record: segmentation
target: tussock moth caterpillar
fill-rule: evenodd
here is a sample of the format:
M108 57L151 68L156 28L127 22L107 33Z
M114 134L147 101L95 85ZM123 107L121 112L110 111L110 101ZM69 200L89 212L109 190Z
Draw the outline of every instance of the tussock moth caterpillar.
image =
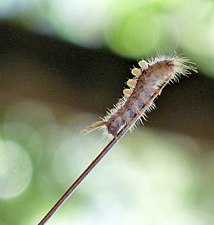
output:
M81 133L88 133L103 126L107 128L108 133L112 135L116 138L123 127L128 126L132 127L136 125L136 122L142 122L141 119L145 117L146 113L155 108L154 99L159 95L160 95L164 87L170 82L178 81L178 77L181 75L185 75L190 74L191 70L196 72L196 68L191 64L187 58L177 56L176 54L171 56L159 56L149 61L141 60L138 64L140 68L133 68L131 72L134 76L134 78L127 81L127 85L129 86L129 89L124 89L123 92L124 96L120 99L114 108L108 112L106 116L102 120L92 124L84 129Z
M44 225L66 201L86 177L107 153L125 134L131 128L136 125L136 123L146 116L146 112L148 112L155 107L154 102L155 98L160 95L164 87L171 82L178 81L178 77L181 75L187 76L192 71L197 72L196 69L190 61L186 58L175 55L170 56L159 56L149 61L141 60L138 64L140 68L133 68L131 72L134 76L134 78L127 81L128 89L124 89L123 92L124 96L121 98L113 109L109 111L107 115L102 120L92 124L82 131L82 133L88 133L99 128L106 127L109 134L113 135L113 138L92 162L73 183L43 218L38 225Z

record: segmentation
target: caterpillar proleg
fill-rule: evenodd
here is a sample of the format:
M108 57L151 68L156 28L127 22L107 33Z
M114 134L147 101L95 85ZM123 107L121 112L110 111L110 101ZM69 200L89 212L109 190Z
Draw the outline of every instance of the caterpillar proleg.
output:
M142 60L138 62L139 68L133 68L131 72L134 76L134 78L127 81L127 85L129 86L129 89L124 89L123 92L124 96L120 99L114 108L108 112L106 116L102 120L92 124L82 131L82 133L88 133L103 126L107 128L108 133L117 138L118 134L123 127L129 125L131 129L131 127L135 126L136 122L141 121L145 114L155 107L154 100L158 95L160 95L164 87L170 82L178 81L178 77L181 75L188 75L191 71L196 71L195 67L189 61L187 58L177 56L176 54L172 56L159 56L149 61ZM135 123L132 121L136 121Z

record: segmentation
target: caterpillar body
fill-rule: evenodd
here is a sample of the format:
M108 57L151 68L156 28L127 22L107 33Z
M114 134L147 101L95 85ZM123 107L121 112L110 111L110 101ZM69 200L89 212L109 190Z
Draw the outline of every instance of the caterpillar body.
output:
M135 126L138 121L142 122L142 118L145 118L145 113L155 108L154 99L159 95L160 95L164 87L170 82L178 81L178 77L181 75L188 75L193 71L197 72L196 69L190 61L186 58L175 55L171 56L159 56L153 59L148 61L142 60L138 62L139 68L133 68L131 72L134 76L134 78L127 81L127 85L129 86L129 89L124 89L123 92L124 96L120 99L114 108L110 110L104 118L100 121L94 123L84 129L81 133L88 133L98 128L106 127L109 134L110 134L117 138L119 132L126 126L132 127Z

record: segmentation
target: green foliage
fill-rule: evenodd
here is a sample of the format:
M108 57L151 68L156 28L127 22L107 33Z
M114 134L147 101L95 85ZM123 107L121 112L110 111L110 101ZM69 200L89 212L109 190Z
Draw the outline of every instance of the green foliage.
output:
M153 1L137 0L133 1L129 0L104 0L100 1L90 0L75 0L69 1L65 0L23 1L18 7L14 7L14 3L18 0L2 0L0 3L0 16L11 18L13 21L37 32L57 36L69 42L84 46L91 48L97 48L103 46L107 47L112 51L124 57L137 59L140 57L153 55L159 53L173 53L174 51L183 53L192 59L205 74L212 77L214 76L214 70L211 62L214 60L214 24L213 1L209 0L202 1L196 0L180 1L176 0L170 1L151 0Z

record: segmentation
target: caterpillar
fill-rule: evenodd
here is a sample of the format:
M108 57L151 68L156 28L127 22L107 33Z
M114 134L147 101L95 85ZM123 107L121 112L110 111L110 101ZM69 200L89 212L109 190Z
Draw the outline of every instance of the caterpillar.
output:
M186 76L191 73L191 71L197 72L195 68L188 58L180 57L176 55L168 56L158 56L148 61L142 60L138 62L139 68L134 67L131 72L134 77L128 80L127 84L129 88L123 89L123 96L118 102L113 109L109 110L104 118L100 121L93 123L82 131L83 134L86 134L103 127L107 128L107 132L117 138L119 132L126 126L134 127L137 123L142 122L142 118L145 119L146 113L150 111L155 108L154 99L159 95L160 95L163 89L167 84L171 82L173 83L179 80L178 78L182 75Z
M146 113L155 107L154 101L157 96L160 95L164 87L171 82L178 81L179 76L182 75L186 76L191 73L191 71L197 72L196 68L193 65L187 58L177 56L176 54L171 56L158 56L149 61L142 60L138 62L139 68L134 68L130 71L134 76L134 78L128 80L126 84L130 87L123 90L123 97L118 102L114 108L108 112L106 116L100 121L93 123L81 132L85 134L90 132L99 128L106 128L109 134L113 135L113 138L99 154L82 173L72 184L43 218L38 225L44 225L66 201L80 184L99 162L122 137L129 130L137 124L137 122L142 122L143 117L145 120Z

